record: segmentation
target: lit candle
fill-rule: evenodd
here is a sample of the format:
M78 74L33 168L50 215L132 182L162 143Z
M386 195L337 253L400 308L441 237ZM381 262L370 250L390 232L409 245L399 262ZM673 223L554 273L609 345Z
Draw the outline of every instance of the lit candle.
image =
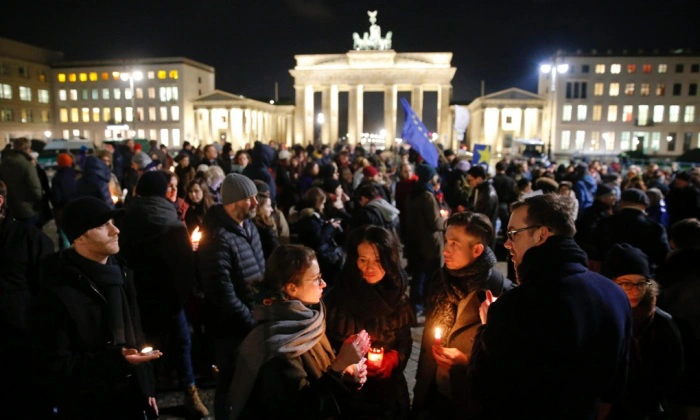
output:
M170 168L169 168L171 173L174 173L175 169L175 166L170 166Z
M200 242L202 235L200 231L198 225L193 232L191 236L191 240L193 251L197 251L199 242Z
M437 345L441 345L442 330L440 327L436 327L435 330L434 336L435 338L435 342L433 342Z
M116 204L118 202L120 198L118 196L114 195L111 196L111 197L114 203Z
M447 218L449 215L449 211L444 209L441 209L440 212L441 217L443 218Z
M149 346L146 346L141 350L141 354L147 355L151 353L153 350L153 348Z
M377 368L381 367L383 359L384 352L384 348L370 348L370 349L367 355L367 365L371 367Z

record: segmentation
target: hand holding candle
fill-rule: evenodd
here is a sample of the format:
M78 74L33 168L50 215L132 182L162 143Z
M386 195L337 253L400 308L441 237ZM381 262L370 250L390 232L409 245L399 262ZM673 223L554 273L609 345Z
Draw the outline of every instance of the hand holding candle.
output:
M191 242L193 250L193 251L197 251L200 240L201 240L202 234L199 229L198 225L193 232L191 236Z
M444 209L441 209L440 212L441 217L444 218L448 218L449 214L449 211Z

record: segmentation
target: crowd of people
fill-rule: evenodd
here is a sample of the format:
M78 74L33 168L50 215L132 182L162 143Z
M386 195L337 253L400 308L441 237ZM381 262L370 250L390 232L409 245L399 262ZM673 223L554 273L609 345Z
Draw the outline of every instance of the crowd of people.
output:
M0 158L0 324L2 328L3 382L0 399L19 418L156 418L156 393L174 372L190 416L224 419L271 418L519 418L698 419L700 408L700 318L700 172L592 161L557 165L525 159L502 159L490 170L448 150L439 150L439 167L432 167L408 146L386 151L347 144L291 147L258 141L235 152L230 142L170 151L155 142L145 145L132 141L106 144L93 155L60 154L51 180L37 163L28 139L16 139ZM411 327L424 325L412 401L404 373L413 348ZM196 382L212 364L217 369L214 406L203 404ZM52 240L40 229L54 218L58 237ZM507 262L507 273L496 268L499 258Z

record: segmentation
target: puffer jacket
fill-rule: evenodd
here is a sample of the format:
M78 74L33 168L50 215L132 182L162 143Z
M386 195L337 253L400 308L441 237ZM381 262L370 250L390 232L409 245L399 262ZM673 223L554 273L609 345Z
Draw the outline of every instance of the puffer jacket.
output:
M8 190L7 203L12 216L18 219L23 220L33 217L40 213L42 208L42 198L43 196L41 182L36 168L32 163L31 157L24 152L13 150L5 150L2 154L2 160L0 164L0 178L6 185Z
M93 197L102 200L113 209L114 205L109 189L109 184L111 177L110 169L104 162L95 156L88 156L85 160L83 166L83 172L81 177L76 181L76 198L86 196Z
M267 183L270 189L270 197L272 202L276 203L276 184L274 179L270 172L270 168L275 156L275 152L273 148L258 141L255 141L251 156L251 163L243 170L243 174L253 180L259 180Z
M214 335L223 338L243 339L256 323L251 313L253 299L252 282L262 280L264 275L265 265L259 234L252 220L245 220L242 227L226 213L222 205L217 205L210 208L204 218L202 228L202 239L199 245L197 267L204 286L206 299L212 309Z

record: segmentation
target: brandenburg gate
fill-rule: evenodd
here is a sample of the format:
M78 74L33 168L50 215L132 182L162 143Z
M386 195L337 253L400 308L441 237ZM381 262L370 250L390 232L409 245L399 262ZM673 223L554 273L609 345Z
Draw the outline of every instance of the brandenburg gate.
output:
M348 141L356 145L363 131L364 92L384 92L384 127L387 139L393 140L397 133L398 92L411 92L411 108L422 118L424 92L437 91L437 126L440 139L449 139L452 129L450 122L450 112L451 82L457 69L451 66L452 52L424 53L398 53L392 49L392 32L381 37L381 29L376 23L376 11L368 13L371 25L369 32L360 37L357 33L353 34L353 49L344 54L314 55L295 55L296 65L290 72L294 80L295 96L294 143L311 144L314 139L314 92L321 92L321 107L326 121L322 124L321 141L325 144L333 144L339 137L338 117L339 107L339 92L348 92Z

